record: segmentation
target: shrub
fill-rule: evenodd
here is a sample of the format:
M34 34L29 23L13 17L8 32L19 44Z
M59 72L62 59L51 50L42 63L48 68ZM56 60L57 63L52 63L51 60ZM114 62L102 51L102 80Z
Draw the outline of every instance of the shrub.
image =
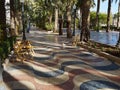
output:
M4 51L5 55L5 57L7 57L10 51L10 44L8 40L7 41L3 41L2 43L2 47Z
M0 47L0 58L2 63L3 63L5 58L5 54L3 49L4 48Z
M16 37L9 37L8 39L10 46L10 50L13 50L13 45L16 41Z
M5 58L9 57L8 56L8 55L13 48L13 44L15 43L16 39L16 37L10 37L5 41L1 41L0 44L0 59L2 60L2 64L4 62Z
M48 23L48 21L45 25L46 30L50 31L53 30L54 26L54 23Z
M99 26L100 27L96 26L92 28L96 31L99 30L97 29L102 30L102 28L103 27Z

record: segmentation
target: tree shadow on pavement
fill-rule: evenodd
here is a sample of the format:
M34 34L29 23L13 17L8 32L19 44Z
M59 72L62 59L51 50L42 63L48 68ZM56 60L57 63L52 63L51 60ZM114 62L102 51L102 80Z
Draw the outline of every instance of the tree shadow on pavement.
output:
M27 86L23 84L18 80L8 73L9 72L3 71L3 80L5 84L6 84L8 89L13 90L29 90L32 89ZM15 84L15 82L16 82L16 83Z

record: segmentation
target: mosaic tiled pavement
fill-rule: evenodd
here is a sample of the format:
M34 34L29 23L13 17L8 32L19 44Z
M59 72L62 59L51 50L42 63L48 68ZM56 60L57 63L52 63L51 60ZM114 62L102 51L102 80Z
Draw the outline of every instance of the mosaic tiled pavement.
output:
M69 46L67 44L68 43L65 39L61 40L62 36L54 35L50 34L50 35L44 32L40 32L36 30L30 32L30 34L27 34L27 38L32 41L34 48L35 53L34 56L33 60L28 60L23 63L10 63L8 64L6 69L2 72L4 84L0 89L1 90L99 90L97 89L104 90L120 90L120 65L97 55L82 48L75 47ZM66 45L63 46L62 42L66 44Z

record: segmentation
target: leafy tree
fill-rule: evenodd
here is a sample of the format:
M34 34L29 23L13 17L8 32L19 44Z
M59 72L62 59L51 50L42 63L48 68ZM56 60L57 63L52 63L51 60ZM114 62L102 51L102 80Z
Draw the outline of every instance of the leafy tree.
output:
M95 22L96 16L96 12L92 11L94 12L90 12L90 26L92 29L95 25L96 27L96 20Z
M90 24L91 28L93 28L97 29L99 28L95 26L96 22L95 20L96 18L96 12L92 11L94 12L90 12ZM100 28L103 23L105 25L107 21L107 14L105 13L99 13L99 20Z
M37 26L43 29L48 29L48 30L52 29L48 27L54 26L53 25L53 21L52 23L54 14L54 9L52 5L51 4L50 2L49 4L49 0L37 0L31 3L31 8L29 9L32 9L32 12L29 13L31 18L33 19L31 21L36 23Z
M100 24L106 24L107 20L107 14L105 13L101 13L100 12L99 17Z

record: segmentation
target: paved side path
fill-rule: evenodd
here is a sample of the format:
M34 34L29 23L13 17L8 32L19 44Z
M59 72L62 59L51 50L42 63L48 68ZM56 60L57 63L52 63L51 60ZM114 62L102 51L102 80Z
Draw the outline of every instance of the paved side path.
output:
M60 36L51 34L46 32L41 32L37 30L33 29L33 31L32 29L28 35L27 33L27 39L31 40L34 47L35 54L34 55L34 60L28 60L23 63L25 64L19 63L9 63L7 66L6 70L3 71L3 77L4 85L5 89L0 89L1 90L12 90L16 89L23 90L91 90L104 89L108 90L112 89L116 90L120 90L120 65L116 63L114 63L106 59L88 51L86 49L73 47L72 46L68 46L69 42L64 36Z

